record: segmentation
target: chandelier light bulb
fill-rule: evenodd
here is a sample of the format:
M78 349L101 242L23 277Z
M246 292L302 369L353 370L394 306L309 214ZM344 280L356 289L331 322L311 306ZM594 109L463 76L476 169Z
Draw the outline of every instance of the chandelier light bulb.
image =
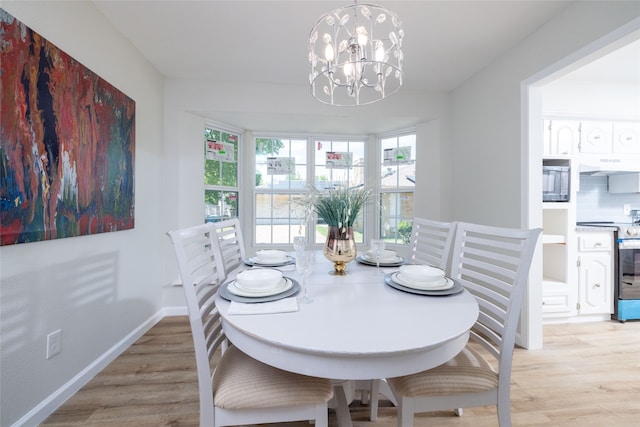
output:
M354 72L354 66L352 62L348 62L344 64L343 69L344 75L348 78L346 79L351 80L353 76Z
M328 62L333 62L335 58L334 50L332 45L328 43L325 49L325 57Z
M354 106L370 104L386 98L399 90L403 81L403 55L401 50L404 31L400 20L396 14L380 6L369 4L359 4L356 0L352 5L340 8L327 13L315 24L310 33L308 59L311 66L309 77L312 95L323 103L339 106ZM345 75L346 79L342 81L338 72Z
M363 50L367 44L368 40L367 30L363 27L361 26L356 29L357 35L357 41Z

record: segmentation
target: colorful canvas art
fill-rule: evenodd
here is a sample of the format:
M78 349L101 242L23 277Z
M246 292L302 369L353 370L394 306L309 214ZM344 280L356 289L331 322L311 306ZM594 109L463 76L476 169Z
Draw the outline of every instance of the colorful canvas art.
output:
M0 9L0 47L1 51L0 96L1 100L0 137L0 245L8 245L131 229L134 224L135 102L113 86L2 9Z

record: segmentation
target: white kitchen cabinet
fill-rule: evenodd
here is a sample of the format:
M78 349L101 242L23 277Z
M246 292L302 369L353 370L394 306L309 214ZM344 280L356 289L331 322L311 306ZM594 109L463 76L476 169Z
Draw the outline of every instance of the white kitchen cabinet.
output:
M578 315L590 315L594 314L609 315L613 312L613 236L613 232L578 232L578 304L577 309Z
M543 315L546 321L557 318L567 319L577 315L578 301L578 290L576 286L565 281L554 280L547 277L543 281L542 309Z
M603 232L593 231L587 232L583 231L583 232L578 233L578 248L579 252L602 252L600 251L611 252L613 249L613 232Z
M580 135L579 152L582 154L608 154L612 153L612 146L613 126L612 122L600 121L583 121L580 125Z
M544 119L544 127L543 156L568 156L581 154L590 155L598 155L605 154L617 156L634 155L640 156L640 122L634 121L621 121L615 122L602 120L558 119Z
M579 302L578 310L579 314L612 314L612 282L611 275L612 271L611 264L611 255L604 253L598 253L594 254L581 254L579 257Z
M640 155L640 123L636 122L613 122L613 154L633 154Z
M568 227L566 245L554 243L554 239L543 245L543 314L545 323L570 323L609 320L613 311L614 253L613 230L601 231L575 231L575 227ZM550 216L546 212L545 225L553 217L552 224L562 217L555 215Z
M568 156L577 152L580 140L580 121L576 120L558 120L548 119L544 121L544 136L543 155L548 156Z

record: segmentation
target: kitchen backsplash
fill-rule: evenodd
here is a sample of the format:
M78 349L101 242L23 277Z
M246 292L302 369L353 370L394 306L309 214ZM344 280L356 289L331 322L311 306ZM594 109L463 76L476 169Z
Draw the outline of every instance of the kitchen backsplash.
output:
M628 215L624 215L624 205L629 204L631 209L640 209L640 193L620 194L610 194L608 191L608 176L600 176L580 175L580 191L577 192L577 199L576 203L577 213L577 221L597 221L630 222L632 218Z

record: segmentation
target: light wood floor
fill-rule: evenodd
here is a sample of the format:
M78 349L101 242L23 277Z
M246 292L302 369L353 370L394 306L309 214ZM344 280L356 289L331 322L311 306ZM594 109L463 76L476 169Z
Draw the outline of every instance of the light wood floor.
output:
M640 322L605 322L599 323L545 326L544 350L532 351L517 349L514 354L514 366L512 378L512 419L514 426L595 426L640 427ZM197 378L189 326L187 317L167 317L160 322L46 420L42 426L198 426ZM451 412L439 412L416 415L414 426L449 426L470 427L497 426L496 407L466 408L462 417L457 417ZM396 425L396 410L386 401L382 401L377 423L368 421L367 408L355 400L351 411L355 426L373 426L390 427ZM309 427L307 422L283 424L289 427ZM335 414L330 413L330 426L336 426Z

